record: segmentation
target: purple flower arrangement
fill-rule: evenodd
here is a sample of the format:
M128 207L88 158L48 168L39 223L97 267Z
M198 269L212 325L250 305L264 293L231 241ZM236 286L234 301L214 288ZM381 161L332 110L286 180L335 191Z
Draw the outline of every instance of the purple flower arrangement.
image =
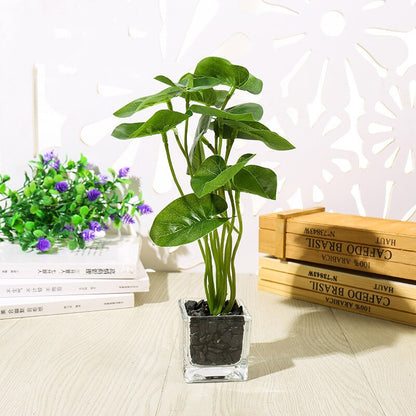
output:
M130 190L126 191L130 182L130 167L124 167L116 171L108 169L109 174L96 173L97 167L89 164L86 157L82 155L78 161L61 160L54 150L39 156L39 160L29 162L32 177L25 173L25 181L22 188L15 192L6 185L11 178L7 175L0 175L0 193L2 197L0 205L0 237L19 243L23 250L35 249L41 252L47 252L58 242L66 245L71 249L84 248L86 244L102 235L109 227L108 223L117 228L127 225L135 224L135 217L152 213L152 209L142 200L141 192L137 196Z

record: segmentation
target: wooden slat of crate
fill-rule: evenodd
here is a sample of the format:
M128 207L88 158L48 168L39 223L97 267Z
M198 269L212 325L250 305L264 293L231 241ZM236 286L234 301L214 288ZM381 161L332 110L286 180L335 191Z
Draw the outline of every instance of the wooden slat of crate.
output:
M322 212L326 208L320 207L313 207L315 208L303 209L298 209L286 211L279 213L267 214L260 216L259 223L260 228L259 233L259 248L261 252L272 254L280 258L285 258L286 235L287 231L287 219Z
M340 309L369 316L392 321L413 326L416 326L416 314L393 310L387 310L383 308L375 306L371 306L358 302L353 302L342 298L329 295L319 294L310 291L279 283L268 281L263 279L259 279L258 284L258 289L269 292L306 301Z
M291 273L297 275L316 279L323 282L334 282L346 286L363 289L409 299L416 299L416 284L401 279L393 278L386 276L351 271L304 262L290 261L286 261L267 256L261 256L259 259L259 267L262 269L267 269L278 272Z
M259 244L259 251L284 259L288 258L307 261L345 268L416 280L416 227L415 223L330 213L324 212L322 207L318 211L308 210L298 210L295 217L290 210L275 214L269 214L260 217ZM284 238L280 234L281 230L285 230Z
M286 258L305 261L348 269L386 275L416 281L416 266L402 263L398 263L387 261L375 261L371 260L367 257L359 256L352 256L342 255L335 253L330 253L323 251L308 249L290 245L286 245Z
M260 216L260 229L275 230L273 215L280 221L286 220L286 232L296 234L327 238L339 241L353 242L382 247L389 247L411 251L416 251L416 222L411 222L342 214L325 212L322 207L320 212L315 212L308 210L297 210L297 216L290 215L291 211L284 211L279 213Z
M291 273L282 272L265 268L259 268L259 276L261 279L283 284L293 287L310 291L317 294L324 294L343 298L352 301L380 307L390 310L397 310L416 314L416 300L399 297L384 293L380 293L370 289L359 288L341 284L334 282L324 281Z
M308 248L326 252L332 254L336 254L350 256L358 256L365 257L372 261L392 262L412 265L416 265L416 251L403 250L391 247L383 247L359 243L355 243L339 240L331 240L325 238L286 233L286 245L295 246L301 248Z

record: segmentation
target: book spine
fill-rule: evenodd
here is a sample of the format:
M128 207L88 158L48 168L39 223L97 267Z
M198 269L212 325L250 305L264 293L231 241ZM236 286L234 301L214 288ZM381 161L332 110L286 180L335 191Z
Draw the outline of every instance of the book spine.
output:
M416 326L416 314L406 312L391 310L354 301L335 296L312 292L307 290L289 286L282 284L268 281L260 279L258 283L258 288L261 290L276 294L318 304L356 313L409 325Z
M93 263L89 264L49 264L40 262L36 264L0 264L0 278L34 278L91 278L98 279L102 278L127 279L134 279L137 275L137 265L122 265L106 264L94 265Z
M416 266L411 264L394 262L387 260L376 260L370 257L355 255L346 255L335 252L331 252L315 249L290 245L286 245L286 258L305 261L348 269L396 277L416 281Z
M0 297L33 297L37 296L64 295L106 294L144 292L149 290L149 280L147 276L139 279L44 279L0 279Z
M130 293L126 294L91 295L52 297L33 298L33 301L27 302L20 302L19 299L12 299L8 302L2 302L0 309L0 319L16 318L71 313L118 309L134 307L134 294Z
M416 299L416 285L397 280L389 279L385 276L370 275L366 274L364 275L356 272L337 269L306 263L293 262L289 261L284 261L270 257L259 257L259 265L261 268L268 269L278 272L292 273L301 276L315 279L322 282L331 282L343 285L372 291L405 298Z
M323 282L318 280L289 273L278 272L268 269L259 269L259 278L266 280L296 288L307 290L315 294L333 296L353 302L359 302L374 307L374 306L391 310L403 311L416 314L416 300L394 296L384 293L380 293L370 290L347 286L332 282Z

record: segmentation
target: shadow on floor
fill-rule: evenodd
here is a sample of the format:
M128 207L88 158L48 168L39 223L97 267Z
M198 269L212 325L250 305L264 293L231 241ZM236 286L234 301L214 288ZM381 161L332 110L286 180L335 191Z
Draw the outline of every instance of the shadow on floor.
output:
M257 343L252 343L250 350L249 379L254 379L284 370L294 366L297 359L335 354L354 355L359 353L393 345L398 338L403 334L415 331L412 327L343 311L336 311L338 313L347 315L356 333L363 334L362 342L351 345L347 337L345 329L339 325L339 321L334 314L331 325L329 321L328 309L316 311L306 312L298 317L293 324L288 337L271 342ZM299 301L294 304L292 299L278 300L289 304L297 309L304 307L310 309L311 303ZM278 317L275 324L278 325ZM334 313L336 312L330 309Z

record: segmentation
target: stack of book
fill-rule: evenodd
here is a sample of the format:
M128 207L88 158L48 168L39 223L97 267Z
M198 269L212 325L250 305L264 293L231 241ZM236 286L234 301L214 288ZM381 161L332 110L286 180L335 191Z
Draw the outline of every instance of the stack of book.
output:
M105 237L96 240L86 249L72 251L65 247L61 247L55 252L48 253L34 252L22 252L18 245L7 242L0 242L0 319L113 309L134 307L135 293L149 291L149 278L139 258L139 239L131 237Z
M384 319L416 326L416 223L356 216L325 212L324 208L319 207L303 210L294 210L260 216L259 251L270 255L259 258L259 289L299 299Z

